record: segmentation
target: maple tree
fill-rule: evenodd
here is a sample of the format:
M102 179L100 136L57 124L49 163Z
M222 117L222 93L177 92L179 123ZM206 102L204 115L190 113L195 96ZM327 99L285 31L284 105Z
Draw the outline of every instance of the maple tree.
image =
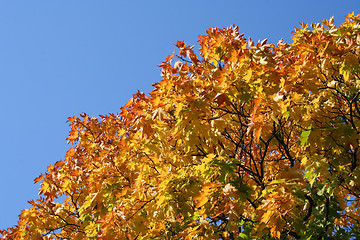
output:
M360 17L351 13L340 26L335 26L333 18L312 25L303 24L293 32L293 43L289 44L280 41L275 45L264 40L255 44L251 39L245 39L236 26L224 29L210 28L205 36L199 36L200 49L198 54L181 40L176 43L179 53L170 55L160 65L162 78L149 95L137 92L118 114L111 114L97 118L85 114L69 118L71 130L67 141L73 146L66 154L65 158L48 167L46 173L36 178L34 182L41 182L40 198L30 202L31 208L22 210L17 226L1 231L4 239L264 239L353 239L360 236L360 142Z

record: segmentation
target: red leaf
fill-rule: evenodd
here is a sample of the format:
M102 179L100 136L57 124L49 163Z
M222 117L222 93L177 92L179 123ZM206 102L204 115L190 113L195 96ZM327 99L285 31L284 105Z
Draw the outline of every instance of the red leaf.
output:
M224 105L228 105L226 106L230 105L230 101L228 97L225 93L218 93L213 100L214 101L218 104L219 108L220 107Z

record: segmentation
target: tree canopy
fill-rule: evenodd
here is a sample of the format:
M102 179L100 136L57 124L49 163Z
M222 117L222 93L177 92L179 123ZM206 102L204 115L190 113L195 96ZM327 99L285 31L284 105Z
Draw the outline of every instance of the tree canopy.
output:
M96 117L85 114L68 118L71 129L67 140L71 147L64 158L52 165L34 181L40 182L39 199L30 201L31 208L22 210L17 226L1 231L4 239L261 239L353 239L360 236L360 100L360 16L351 13L341 25L335 26L333 18L314 24L302 24L294 30L291 44L280 41L276 44L260 41L256 43L240 34L238 27L210 28L205 36L199 36L200 50L196 51L181 40L176 43L177 50L160 64L162 77L149 95L136 92L119 113Z

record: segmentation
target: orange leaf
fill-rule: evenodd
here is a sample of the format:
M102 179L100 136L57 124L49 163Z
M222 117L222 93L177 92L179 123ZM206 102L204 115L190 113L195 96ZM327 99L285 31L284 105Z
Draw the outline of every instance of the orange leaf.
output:
M174 53L166 57L165 62L167 62L175 55L175 51L172 52Z
M36 183L42 180L44 176L43 176L42 172L41 175L38 177L34 179L34 183Z
M57 161L54 165L55 168L59 168L63 163L63 162L64 161L61 160Z
M68 117L68 120L65 122L71 122L75 121L76 117L77 116L72 116L74 117Z
M198 201L197 205L195 206L198 208L202 207L204 205L208 202L208 198L205 196L200 195L200 196L194 198L194 200Z

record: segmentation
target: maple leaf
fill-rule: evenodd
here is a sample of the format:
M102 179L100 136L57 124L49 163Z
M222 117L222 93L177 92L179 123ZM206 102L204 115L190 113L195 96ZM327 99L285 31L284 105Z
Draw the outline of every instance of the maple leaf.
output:
M215 102L216 102L219 107L221 107L225 105L227 106L231 104L229 99L227 95L224 93L218 93L213 100Z
M41 172L40 176L34 179L34 183L36 183L42 180L44 176Z

